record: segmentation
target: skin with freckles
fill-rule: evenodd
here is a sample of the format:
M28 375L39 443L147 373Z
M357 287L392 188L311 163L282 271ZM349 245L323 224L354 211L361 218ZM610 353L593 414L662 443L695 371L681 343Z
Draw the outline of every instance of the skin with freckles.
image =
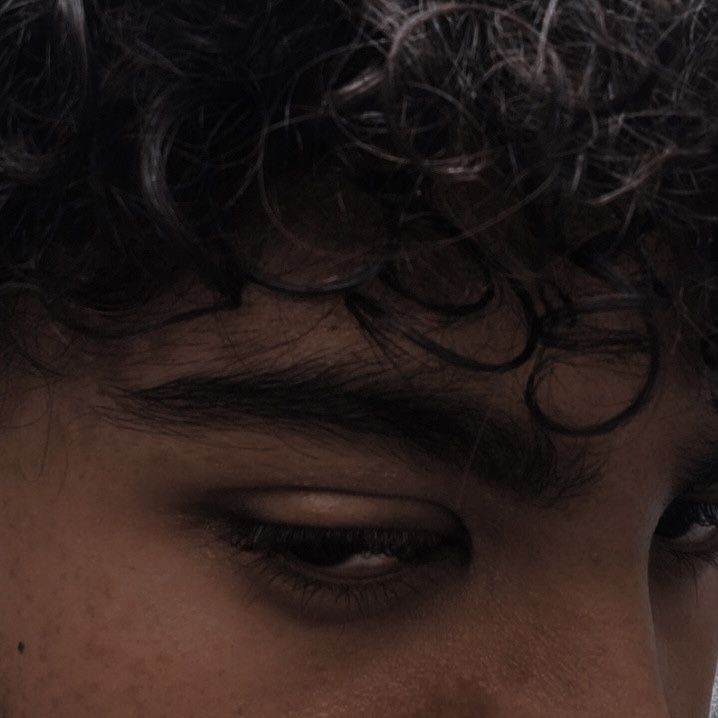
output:
M706 715L718 649L718 570L711 564L677 559L653 535L662 513L678 491L680 456L718 432L704 387L669 363L650 406L625 426L598 439L556 439L556 472L570 471L579 445L595 470L581 487L553 501L530 500L490 475L490 447L478 442L471 471L449 466L435 455L370 432L315 430L297 421L238 420L232 425L190 426L165 416L165 425L143 425L117 397L117 387L156 386L187 375L278 370L321 358L324 370L350 358L370 375L448 397L484 397L486 416L511 415L526 423L521 371L487 378L447 369L408 347L400 371L374 351L340 303L284 300L259 289L249 292L243 308L125 341L123 354L78 352L74 373L52 383L19 377L3 410L0 541L6 589L0 595L0 704L10 717L241 716L632 716L690 718ZM314 554L301 526L377 528L429 533L430 560L415 560L421 552L353 558L354 564ZM554 396L566 410L597 410L622 398L635 377L594 369L595 383L567 376ZM251 547L244 531L252 523L296 525L290 558L269 552L253 527ZM501 346L498 330L479 325L453 328L457 339Z

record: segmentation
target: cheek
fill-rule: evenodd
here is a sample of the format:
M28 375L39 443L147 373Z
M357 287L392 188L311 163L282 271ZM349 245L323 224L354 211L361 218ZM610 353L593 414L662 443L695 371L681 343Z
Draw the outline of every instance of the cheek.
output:
M256 626L256 616L238 609L238 603L223 599L214 588L222 582L208 567L211 562L159 538L154 529L119 513L98 519L69 488L41 506L20 501L18 491L11 507L5 503L2 522L0 568L11 589L0 592L0 634L3 646L0 662L0 705L9 715L124 718L128 715L240 715L240 707L249 715L259 715L258 706L265 704L277 676L267 667L276 663L276 648ZM20 641L25 645L22 653L16 650Z

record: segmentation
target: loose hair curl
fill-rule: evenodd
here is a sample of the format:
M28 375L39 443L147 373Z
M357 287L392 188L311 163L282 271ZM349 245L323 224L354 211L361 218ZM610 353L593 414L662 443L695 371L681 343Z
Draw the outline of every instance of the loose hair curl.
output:
M574 436L608 432L645 407L657 380L662 349L655 315L671 310L694 330L704 366L713 369L716 197L718 174L718 7L704 0L518 0L442 1L428 0L266 0L239 3L171 0L159 4L128 0L11 0L0 7L0 274L5 344L17 350L18 298L36 296L54 320L90 337L117 337L241 304L243 288L254 283L291 296L341 295L360 324L375 335L390 331L455 365L480 372L506 372L536 358L524 395L529 410L549 430ZM236 207L252 199L264 207L269 221L282 221L272 202L282 179L320 171L340 174L381 206L385 235L348 270L311 285L293 283L279 273L268 273L241 235ZM645 377L632 402L617 415L592 426L570 425L545 413L536 397L538 386L557 359L592 355L613 361L645 360ZM524 313L525 344L500 364L468 356L438 344L394 309L388 295L447 320L485 315L511 296ZM433 294L407 270L406 256L430 248L474 269L483 291L462 301ZM152 302L187 275L215 293L214 305L150 320ZM563 288L556 267L571 267L597 289L579 297ZM638 328L603 327L594 318L624 313L638 319ZM506 227L520 227L526 242L495 241ZM657 271L656 256L668 251L671 275ZM365 288L378 280L388 289L380 301Z

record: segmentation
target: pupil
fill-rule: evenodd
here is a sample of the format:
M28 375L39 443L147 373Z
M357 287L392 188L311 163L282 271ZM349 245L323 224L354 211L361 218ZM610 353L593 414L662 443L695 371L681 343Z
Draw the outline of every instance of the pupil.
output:
M362 548L337 542L326 542L324 543L309 543L292 546L290 554L300 561L309 564L319 566L331 566L343 563L360 552Z

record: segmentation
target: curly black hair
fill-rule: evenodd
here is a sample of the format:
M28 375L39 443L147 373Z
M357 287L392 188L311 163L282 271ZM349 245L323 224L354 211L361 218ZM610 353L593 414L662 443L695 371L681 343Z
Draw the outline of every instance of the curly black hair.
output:
M4 344L19 352L23 333L22 299L34 296L55 321L88 338L119 337L202 314L241 306L243 289L252 283L300 298L340 295L361 325L377 338L392 332L454 365L481 372L507 372L534 360L524 397L532 415L551 431L575 436L608 432L646 406L656 384L664 343L658 318L670 316L684 325L691 362L713 369L713 289L718 257L712 235L718 222L718 6L704 0L464 0L252 0L236 4L203 0L7 0L0 7L0 285ZM241 208L251 202L282 227L282 205L296 183L320 176L339 177L377 204L383 218L381 235L361 246L336 246L344 255L315 282L292 281L291 266L278 266L267 248L243 235ZM569 424L544 412L535 395L553 361L585 355L642 366L646 372L632 402L618 414L590 427ZM448 322L484 315L509 301L518 303L525 320L525 343L514 356L495 364L438 344L394 306L393 298ZM189 277L210 291L217 301L193 310L154 316L153 302ZM569 289L569 268L590 283L590 292ZM379 282L386 289L379 297L367 288Z

